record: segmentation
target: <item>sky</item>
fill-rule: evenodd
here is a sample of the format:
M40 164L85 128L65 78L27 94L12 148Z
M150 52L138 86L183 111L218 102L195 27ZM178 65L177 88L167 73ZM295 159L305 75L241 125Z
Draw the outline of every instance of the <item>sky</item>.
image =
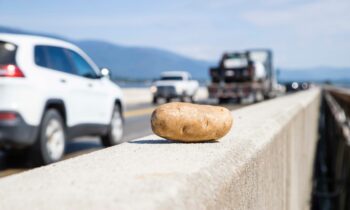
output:
M276 66L289 69L333 66L334 67L350 67L350 0L175 0L109 0L62 0L58 1L40 0L0 0L0 25L40 32L52 33L74 39L86 39L103 40L126 46L145 46L165 49L194 58L211 61L217 61L223 52L241 50L252 48L268 48L273 49Z

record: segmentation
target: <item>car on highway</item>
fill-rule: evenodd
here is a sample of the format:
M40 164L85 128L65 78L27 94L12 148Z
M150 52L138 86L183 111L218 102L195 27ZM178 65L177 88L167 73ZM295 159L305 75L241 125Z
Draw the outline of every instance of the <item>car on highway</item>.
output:
M194 101L194 97L199 87L198 81L192 79L191 74L185 71L167 71L162 73L161 72L161 76L159 80L155 81L151 87L151 91L153 95L153 101L152 99L153 104L158 103L158 99L163 98L168 102L172 99L177 98L184 102L188 97L192 103Z
M38 36L6 34L2 33L0 37L0 147L9 151L22 151L26 153L35 165L47 164L58 161L63 157L67 141L80 136L100 136L103 146L110 146L120 143L123 135L123 98L121 89L108 78L109 70L103 69L102 73L95 63L78 47L68 42L56 39Z
M211 81L208 86L209 98L217 99L219 103L226 103L233 100L240 104L244 100L249 99L253 102L257 102L277 96L279 90L276 90L277 84L276 77L276 73L273 67L273 52L269 49L251 49L244 51L235 51L223 54L217 66L209 69L209 73Z
M289 82L285 84L286 88L286 92L294 92L298 91L305 90L309 89L312 85L308 82Z

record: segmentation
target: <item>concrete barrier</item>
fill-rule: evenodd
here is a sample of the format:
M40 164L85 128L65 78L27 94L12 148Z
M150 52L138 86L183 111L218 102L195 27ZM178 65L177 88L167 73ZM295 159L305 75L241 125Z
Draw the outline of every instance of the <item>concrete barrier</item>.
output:
M12 176L0 179L0 210L11 209L116 209L257 209L277 210L286 209L308 209L311 190L312 167L316 142L320 92L318 89L314 89L247 107L233 112L235 123L229 134L218 142L190 144L174 143L155 136L149 136L106 149Z
M123 93L125 97L125 102L127 106L130 105L146 103L151 103L152 101L152 95L149 89L150 88L122 88ZM194 98L196 100L203 100L207 98L208 96L207 88L205 87L200 87L196 94Z

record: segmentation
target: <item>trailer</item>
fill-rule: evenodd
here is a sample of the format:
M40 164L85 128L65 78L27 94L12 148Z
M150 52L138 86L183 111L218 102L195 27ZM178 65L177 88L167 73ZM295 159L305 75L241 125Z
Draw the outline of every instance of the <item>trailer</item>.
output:
M223 103L234 100L240 103L242 99L251 98L255 101L271 98L276 96L275 86L277 85L275 72L274 72L272 60L272 51L265 49L255 49L241 52L224 53L220 61L218 67L210 68L209 72L211 80L210 84L208 87L209 97L218 99L219 103Z

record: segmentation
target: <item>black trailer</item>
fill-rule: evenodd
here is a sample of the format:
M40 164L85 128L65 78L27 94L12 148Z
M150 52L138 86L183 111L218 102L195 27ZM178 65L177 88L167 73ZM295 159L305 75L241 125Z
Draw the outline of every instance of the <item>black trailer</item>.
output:
M210 68L209 72L211 78L211 82L208 88L210 98L217 98L221 102L226 102L233 99L239 102L244 98L253 97L254 102L255 101L259 100L259 96L262 99L270 98L275 96L274 90L276 83L276 76L274 71L272 62L273 58L272 51L265 49L254 49L241 52L224 53L220 61L218 67Z

